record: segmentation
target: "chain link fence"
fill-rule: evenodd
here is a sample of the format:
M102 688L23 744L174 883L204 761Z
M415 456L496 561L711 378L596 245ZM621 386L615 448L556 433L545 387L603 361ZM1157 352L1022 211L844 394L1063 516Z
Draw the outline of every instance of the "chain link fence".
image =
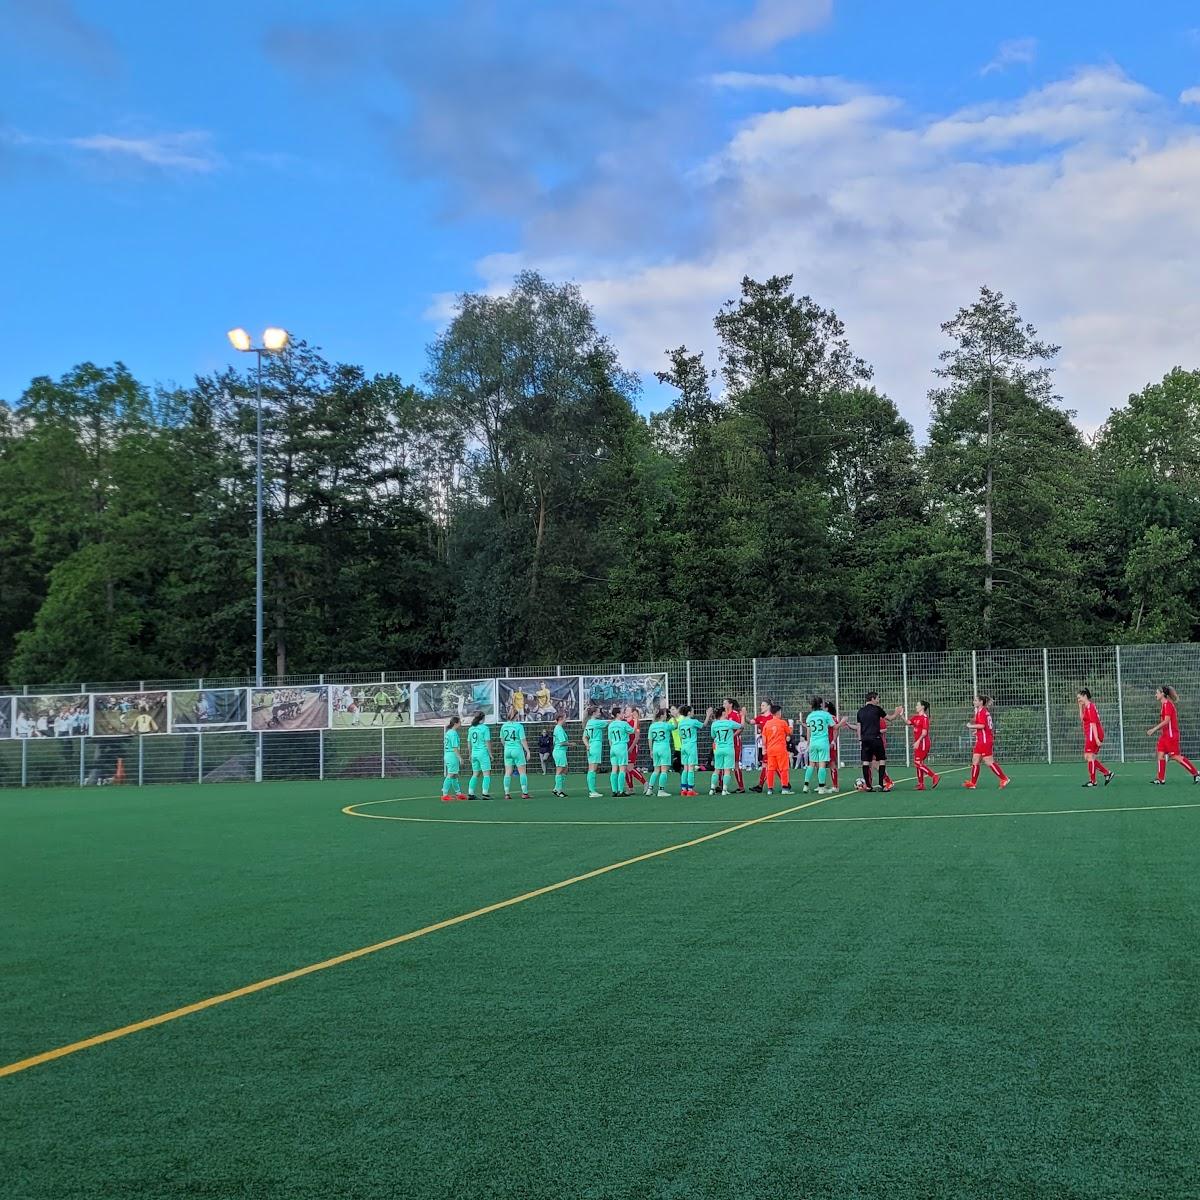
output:
M1181 693L1184 754L1200 753L1200 721L1189 721L1188 699L1200 695L1200 644L1178 644L775 658L557 664L486 668L296 674L264 680L264 687L574 676L667 673L670 704L690 704L698 717L732 697L750 717L764 700L782 705L786 717L802 720L817 696L852 721L868 692L879 692L882 707L911 713L919 699L930 706L934 761L954 766L969 761L973 739L966 727L976 693L992 696L998 759L1011 763L1077 760L1083 752L1075 696L1081 686L1090 689L1108 730L1105 757L1112 762L1149 762L1155 758L1154 742L1145 731L1159 720L1155 689L1167 682ZM127 783L150 784L441 776L442 729L403 725L268 733L226 732L34 739L0 738L0 786L63 786L105 782L120 772ZM65 682L37 687L0 689L0 696L253 686L252 677ZM887 733L892 762L909 762L910 742L906 729L895 725ZM530 772L542 771L537 741L552 725L529 721ZM572 722L569 761L573 773L586 769L579 725ZM843 763L856 763L860 746L852 729L841 735L839 755ZM644 736L639 750L644 768L647 754Z

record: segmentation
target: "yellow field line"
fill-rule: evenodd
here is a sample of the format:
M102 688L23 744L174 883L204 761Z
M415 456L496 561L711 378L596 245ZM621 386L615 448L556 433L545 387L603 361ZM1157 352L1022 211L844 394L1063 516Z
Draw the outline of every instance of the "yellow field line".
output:
M257 992L382 951L636 864L699 845L747 828L767 822L842 796L851 795L852 791L822 796L783 810L749 819L696 838L619 861L447 919L395 937L281 974L151 1017L1 1066L0 1077L13 1075L39 1065L155 1027Z

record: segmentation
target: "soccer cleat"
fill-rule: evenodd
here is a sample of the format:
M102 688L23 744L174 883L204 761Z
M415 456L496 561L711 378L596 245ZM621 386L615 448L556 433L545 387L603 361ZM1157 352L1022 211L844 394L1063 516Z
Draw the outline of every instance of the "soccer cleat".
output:
M1193 774L1192 779L1193 784L1200 784L1200 773L1195 773L1197 774Z
M963 788L969 790L976 790L977 786L976 784L969 781L965 781L961 784Z
M1080 785L1084 788L1094 788L1097 786L1095 782L1087 781Z
M1151 780L1151 784L1157 786L1165 786L1165 780L1161 780L1156 778Z
M881 789L889 793L895 787L894 782L890 777L885 779Z
M753 785L749 790L756 793L762 793L764 789L761 785Z
M936 789L940 782L940 776L936 775L932 779L930 784L931 788Z
M1008 786L1011 781L1010 778L1007 777L999 782L999 789L1004 790Z
M657 798L665 798L671 795L667 790L663 789L659 789L655 794Z
M602 794L598 792L593 791L588 794L589 798L593 799L597 799L602 798Z
M810 790L810 786L806 783L802 789L802 794L808 794Z
M729 796L733 794L729 789L723 789L719 795L725 796Z
M920 792L924 792L926 789L924 784L919 784L915 789L915 791Z
M465 801L470 798L467 794L459 792L455 798L459 801Z
M826 794L826 788L823 786L818 786L816 793L817 795L822 796Z
M453 797L447 794L442 794L441 798L441 802L448 803L452 802Z
M782 788L780 795L791 795L795 794L791 788Z
M521 799L526 800L532 799L528 793L522 793Z
M1104 776L1104 786L1107 787L1112 781L1114 777L1114 772L1110 772Z

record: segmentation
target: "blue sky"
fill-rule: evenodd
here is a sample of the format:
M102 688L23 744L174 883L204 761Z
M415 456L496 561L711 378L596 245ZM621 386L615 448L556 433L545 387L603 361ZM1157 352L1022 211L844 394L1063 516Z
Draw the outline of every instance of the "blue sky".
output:
M151 6L116 0L0 0L0 397L14 401L32 376L120 358L147 382L182 382L229 362L225 329L283 324L339 359L419 377L427 344L462 289L501 288L522 265L579 281L627 365L648 375L679 342L712 351L711 316L745 273L793 272L797 287L840 311L856 347L919 429L943 321L985 281L1004 289L1063 351L1059 390L1090 426L1126 394L1176 364L1196 365L1200 220L1200 10L1181 0L1129 3L887 4L848 0L656 0L331 3L303 0Z

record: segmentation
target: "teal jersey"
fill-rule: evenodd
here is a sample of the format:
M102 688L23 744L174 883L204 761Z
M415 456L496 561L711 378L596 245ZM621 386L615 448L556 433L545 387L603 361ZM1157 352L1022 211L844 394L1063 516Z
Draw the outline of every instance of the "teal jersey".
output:
M828 741L831 726L835 723L835 718L825 710L814 710L806 716L805 723L810 741L814 740L821 741Z
M693 717L683 717L678 720L678 733L681 744L681 750L697 750L699 730L704 726L701 721Z
M713 721L711 728L714 749L733 751L734 745L734 738L742 729L742 723L722 718Z
M652 754L657 751L670 750L673 728L669 721L655 721L648 728L648 743Z
M453 752L457 752L460 748L460 736L458 728L446 730L444 736L444 752L448 753Z
M505 721L501 727L500 732L500 739L506 749L514 747L520 747L526 736L523 723L518 721Z
M485 723L471 726L468 730L468 743L472 753L478 753L487 750L491 739L491 731L489 726Z
M611 747L623 749L627 748L634 727L622 719L615 719L608 724L608 739Z
M584 730L584 737L587 743L590 755L598 758L602 751L608 723L604 718L592 717L586 724Z
M556 747L566 747L569 739L565 726L560 725L556 725L553 735L553 745Z

